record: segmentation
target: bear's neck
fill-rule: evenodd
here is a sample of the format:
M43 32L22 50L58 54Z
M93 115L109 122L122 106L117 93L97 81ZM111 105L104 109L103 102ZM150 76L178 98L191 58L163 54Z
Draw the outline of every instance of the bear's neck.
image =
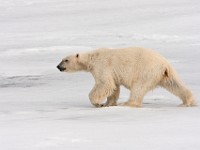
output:
M93 59L92 61L90 54L83 54L85 55L84 57L82 53L82 57L79 62L80 63L78 64L82 66L80 67L82 71L91 72L93 67L92 68L93 61L92 63Z

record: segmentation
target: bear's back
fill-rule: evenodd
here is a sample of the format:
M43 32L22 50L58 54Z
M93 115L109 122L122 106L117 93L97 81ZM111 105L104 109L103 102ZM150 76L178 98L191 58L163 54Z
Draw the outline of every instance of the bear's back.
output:
M124 48L112 49L104 48L98 49L94 51L93 52L100 61L103 61L109 59L113 62L118 63L132 63L136 64L137 63L143 63L147 64L156 61L156 63L160 62L167 63L169 62L162 56L158 53L150 49L148 49L140 47L130 47L128 48Z

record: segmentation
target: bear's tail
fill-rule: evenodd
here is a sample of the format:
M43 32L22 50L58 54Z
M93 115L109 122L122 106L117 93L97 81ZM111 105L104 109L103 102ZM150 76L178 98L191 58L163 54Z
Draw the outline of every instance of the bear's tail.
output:
M195 106L196 104L195 99L191 91L190 91L179 77L175 70L169 65L170 66L166 67L163 78L160 83L161 87L165 88L166 89L170 92L179 97L183 102L184 103L180 106Z

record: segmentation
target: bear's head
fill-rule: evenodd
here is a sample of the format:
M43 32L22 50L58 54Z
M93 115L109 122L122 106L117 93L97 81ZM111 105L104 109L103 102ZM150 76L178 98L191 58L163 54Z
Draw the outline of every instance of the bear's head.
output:
M61 72L74 72L84 70L88 69L87 68L83 61L82 62L79 54L75 54L77 55L71 55L66 57L61 61L57 67Z

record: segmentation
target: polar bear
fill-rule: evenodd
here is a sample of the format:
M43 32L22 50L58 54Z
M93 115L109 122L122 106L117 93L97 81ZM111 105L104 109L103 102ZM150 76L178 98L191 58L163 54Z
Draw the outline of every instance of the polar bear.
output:
M130 48L109 49L103 48L92 51L69 56L65 57L57 67L60 71L64 72L68 72L83 71L90 72L93 76L95 80L95 84L93 88L89 94L89 98L92 104L97 107L116 106L117 104L117 99L119 98L120 90L120 86L122 85L130 90L130 97L128 101L119 105L135 107L141 107L143 98L146 93L151 90L159 86L164 88L173 94L179 97L183 102L181 106L195 106L195 101L192 92L188 89L178 76L176 72L173 68L163 56L152 50L140 47L132 47ZM103 100L107 98L107 102L103 104Z

